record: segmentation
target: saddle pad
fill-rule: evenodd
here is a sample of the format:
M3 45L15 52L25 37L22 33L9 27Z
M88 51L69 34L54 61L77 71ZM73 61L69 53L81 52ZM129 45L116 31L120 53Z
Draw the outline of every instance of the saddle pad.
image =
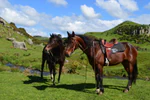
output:
M112 53L123 52L124 52L125 48L123 44L119 42L118 44L114 44L114 45L111 49Z

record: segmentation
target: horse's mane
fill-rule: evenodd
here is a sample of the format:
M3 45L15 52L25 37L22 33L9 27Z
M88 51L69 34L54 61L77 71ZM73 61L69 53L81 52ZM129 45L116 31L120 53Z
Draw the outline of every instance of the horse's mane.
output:
M61 35L60 34L56 34L52 33L54 34L50 35L50 40L52 38L56 38L60 41L63 42L62 39Z
M83 39L88 46L94 45L93 44L92 45L93 41L97 41L99 40L95 38L95 37L83 35L78 34L77 36L78 36Z

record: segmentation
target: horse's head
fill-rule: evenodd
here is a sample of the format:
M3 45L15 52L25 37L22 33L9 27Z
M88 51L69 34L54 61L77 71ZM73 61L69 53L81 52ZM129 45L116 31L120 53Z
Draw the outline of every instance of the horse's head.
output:
M46 51L49 51L54 48L61 45L62 43L62 39L60 35L53 34L51 35L50 36L47 46L45 48Z
M74 30L71 35L69 32L67 32L68 36L66 48L65 52L66 56L68 56L69 57L74 51L75 50L77 49L79 44L77 40L78 39L74 32Z

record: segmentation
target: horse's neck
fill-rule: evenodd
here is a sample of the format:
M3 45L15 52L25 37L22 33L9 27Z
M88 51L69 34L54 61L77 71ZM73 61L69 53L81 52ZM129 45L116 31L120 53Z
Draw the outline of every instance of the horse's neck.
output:
M65 49L66 48L62 45L64 44L60 44L60 45L53 49L54 54L58 56L62 55Z
M85 51L85 50L87 47L87 45L86 45L84 40L81 38L78 39L79 48L83 51Z
M63 42L59 47L61 53L63 53L65 49L64 44L63 46Z

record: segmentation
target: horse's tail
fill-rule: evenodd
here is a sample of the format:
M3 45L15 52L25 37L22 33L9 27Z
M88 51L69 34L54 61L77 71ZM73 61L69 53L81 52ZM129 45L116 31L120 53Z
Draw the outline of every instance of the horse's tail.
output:
M136 83L137 75L138 77L138 70L137 63L137 59L134 65L133 74L133 82Z

